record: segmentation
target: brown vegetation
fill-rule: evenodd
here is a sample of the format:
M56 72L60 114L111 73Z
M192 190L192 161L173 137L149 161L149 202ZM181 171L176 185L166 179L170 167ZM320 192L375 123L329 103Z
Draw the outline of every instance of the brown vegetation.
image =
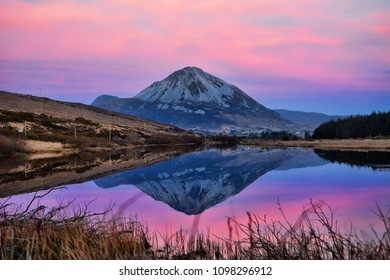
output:
M286 141L267 141L255 139L242 139L241 144L246 145L252 145L266 147L291 147L314 148L322 149L345 150L365 150L390 151L390 138L379 138L377 139L347 139L325 140L308 140Z
M88 205L73 210L73 215L68 216L70 204L64 204L52 209L41 206L31 208L32 202L24 210L6 202L0 205L0 259L7 259L390 259L390 215L381 211L379 205L375 213L384 225L383 233L374 230L370 233L356 233L352 226L348 232L341 233L334 218L332 209L324 203L312 202L308 205L310 209L304 211L297 223L293 224L286 219L282 221L273 221L248 213L248 224L237 224L243 236L240 240L224 239L201 234L187 236L181 229L173 237L165 238L163 244L159 244L156 234L149 232L147 228L134 219L110 218L110 209L101 213L88 212ZM230 218L227 224L231 232L233 222ZM41 198L35 195L35 199Z
M59 142L77 149L85 150L98 147L109 148L133 146L157 145L198 144L203 142L203 136L173 126L112 112L94 107L81 104L63 102L19 94L0 91L0 132L4 136L17 138L21 140L33 140L49 142Z
M103 220L107 212L99 213L88 212L86 207L74 210L73 216L67 216L66 211L70 204L65 204L48 210L43 205L31 210L31 203L22 211L8 204L2 204L0 208L0 259L63 259L126 259L143 256L147 252L145 232L139 223L131 220L127 222L107 221Z
M384 213L377 204L374 212L383 225L383 231L380 233L372 228L372 232L357 232L353 227L352 222L349 222L350 226L348 230L344 232L339 228L340 222L334 219L334 213L332 208L322 201L310 201L298 220L294 224L289 221L284 214L283 209L279 209L284 217L283 221L268 221L265 215L263 218L248 213L248 224L239 226L246 235L242 244L246 245L242 251L244 258L267 259L298 259L302 260L311 259L321 260L330 259L336 260L375 259L390 259L390 211Z
M22 141L14 137L7 137L3 135L0 134L0 155L11 155L20 152L25 152L25 147Z
M25 152L36 152L49 151L53 150L53 146L58 146L56 150L68 149L68 151L83 150L88 150L98 148L114 148L154 145L172 145L189 144L198 145L203 142L203 138L193 133L186 132L174 127L168 127L164 130L153 132L148 131L148 129L125 127L127 126L113 124L110 128L80 117L71 120L59 118L49 117L43 114L39 115L31 113L17 112L0 110L0 133L3 139L9 138L9 142L15 139L26 147ZM20 150L5 146L9 152L17 152ZM41 141L39 147L32 144L36 143L31 141ZM6 154L0 150L0 154Z

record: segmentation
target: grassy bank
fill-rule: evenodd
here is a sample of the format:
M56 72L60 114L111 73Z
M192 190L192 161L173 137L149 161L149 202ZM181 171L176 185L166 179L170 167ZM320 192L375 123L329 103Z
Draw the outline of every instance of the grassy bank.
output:
M104 121L88 111L84 112L85 117L77 117L74 113L70 116L54 113L50 111L48 115L29 112L20 112L0 109L0 156L24 153L38 153L55 152L63 154L76 153L82 151L115 150L149 146L177 146L190 145L194 146L213 145L234 145L239 143L239 138L226 135L218 135L206 136L164 124L142 119L135 119L131 117L108 112L101 113L108 118L107 114L114 114L110 122ZM102 111L95 107L94 110Z
M155 233L151 232L135 219L112 218L110 209L101 213L90 212L87 205L81 208L75 208L69 216L70 203L49 209L43 206L32 208L33 202L23 209L7 202L0 205L0 259L7 259L390 259L390 216L377 207L376 215L382 222L383 228L367 233L357 233L353 227L346 233L341 233L333 216L333 210L327 205L318 201L309 203L307 210L303 212L298 223L294 224L287 220L273 221L248 213L248 220L246 224L239 224L228 218L227 226L231 235L234 226L242 232L240 240L225 239L203 234L189 236L180 231L161 242Z
M386 151L390 151L390 138L385 138L383 139L347 139L307 140L286 141L276 140L245 139L240 140L242 145L251 145L263 147L291 147L314 148L320 149L341 150L367 150Z
M203 144L204 139L201 135L183 130L176 127L108 112L92 107L90 112L84 108L81 112L85 117L81 117L74 113L70 114L56 114L57 111L44 111L48 114L5 110L0 109L0 155L8 155L23 152L67 151L71 152L83 150L106 149L117 149L138 146L167 145L199 145ZM77 109L61 103L57 104L59 112L63 110L71 112ZM65 109L60 106L65 106Z

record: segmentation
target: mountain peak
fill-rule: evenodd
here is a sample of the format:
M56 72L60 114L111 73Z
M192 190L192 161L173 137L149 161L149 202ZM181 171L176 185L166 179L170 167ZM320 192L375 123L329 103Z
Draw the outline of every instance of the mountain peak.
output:
M230 107L229 100L238 93L245 96L250 99L250 97L235 87L197 67L190 67L188 66L180 70L174 72L164 79L154 83L134 97L136 98L148 102L174 103L183 102L197 103L202 102L212 103L224 107Z
M203 70L202 69L195 66L187 66L182 69L175 72L182 71L188 71L199 72L199 71L203 72Z
M171 80L185 80L183 81L195 80L199 79L199 76L201 76L205 74L205 72L201 69L200 68L187 66L187 67L181 69L176 71L169 75L166 79Z
M110 100L104 104L95 101L94 105L117 111L176 125L180 127L200 131L204 130L222 132L249 130L254 131L266 129L286 129L292 124L283 119L276 113L260 104L237 87L194 66L188 66L174 72L161 81L155 82L134 97L124 100Z

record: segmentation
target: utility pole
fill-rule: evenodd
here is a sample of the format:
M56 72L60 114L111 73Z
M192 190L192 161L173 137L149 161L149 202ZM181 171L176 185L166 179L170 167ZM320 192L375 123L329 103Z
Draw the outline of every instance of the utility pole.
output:
M76 142L77 140L77 130L75 126L74 131L74 135Z
M108 138L110 144L111 142L111 132L112 128L110 125L109 132L109 137Z
M26 121L24 121L24 135L26 139L27 137L27 128Z
M170 129L170 136L171 140L170 140L172 144L173 139L172 141L173 136L172 133L173 135L172 128L171 126ZM172 121L170 121L170 125L172 126Z
M40 107L40 114L42 114L43 105L42 102L42 88L39 88L40 94L40 104L41 102Z

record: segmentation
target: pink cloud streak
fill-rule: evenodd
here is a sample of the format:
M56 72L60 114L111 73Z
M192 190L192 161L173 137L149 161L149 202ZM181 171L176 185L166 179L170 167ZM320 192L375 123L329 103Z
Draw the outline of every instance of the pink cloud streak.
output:
M384 69L388 69L390 62L389 48L390 40L390 4L386 11L363 11L352 5L343 5L338 9L335 1L247 1L243 2L229 1L166 1L163 6L157 1L71 1L40 2L0 1L0 27L2 31L0 45L1 59L12 61L45 61L72 62L75 67L95 61L102 62L122 61L126 66L121 69L126 72L128 68L139 69L145 78L144 87L151 83L153 77L163 78L171 72L187 65L195 65L222 77L239 76L249 76L253 80L269 77L297 80L313 85L312 91L323 89L330 91L336 89L385 91L390 89L389 80L382 75ZM125 88L118 87L117 91L127 90L135 92L140 90L139 82L129 75ZM253 83L237 84L249 93L264 90L264 86ZM270 94L291 90L291 86L269 85ZM24 78L29 74L7 73L7 79L16 83L18 78ZM97 89L96 80L90 80L91 92ZM308 90L306 85L294 88L296 92ZM356 14L356 18L345 13L349 9ZM66 80L56 77L55 81L60 85ZM100 69L103 75L106 69Z

